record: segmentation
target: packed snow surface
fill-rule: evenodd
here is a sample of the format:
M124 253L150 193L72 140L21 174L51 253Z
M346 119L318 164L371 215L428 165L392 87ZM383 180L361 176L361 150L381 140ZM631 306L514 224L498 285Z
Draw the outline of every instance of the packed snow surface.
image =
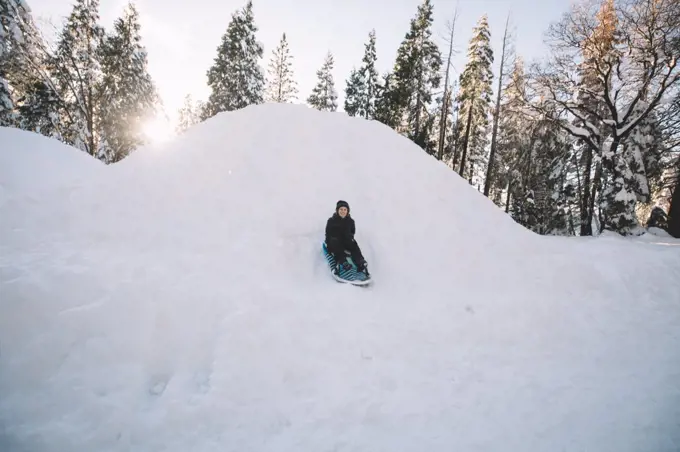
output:
M680 448L680 240L660 236L579 238L541 237L523 229L464 180L409 141L379 123L290 105L264 105L215 116L166 145L144 148L118 164L106 166L76 150L36 134L0 128L0 448L3 452L184 451L367 451L677 452ZM339 199L348 200L375 283L366 289L338 283L331 278L321 252L325 223Z

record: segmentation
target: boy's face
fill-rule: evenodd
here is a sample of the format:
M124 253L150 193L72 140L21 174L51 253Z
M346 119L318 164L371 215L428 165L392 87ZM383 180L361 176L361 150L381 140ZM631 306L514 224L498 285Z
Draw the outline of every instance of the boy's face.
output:
M338 211L339 215L343 218L346 217L348 211L346 207L343 206L338 209Z

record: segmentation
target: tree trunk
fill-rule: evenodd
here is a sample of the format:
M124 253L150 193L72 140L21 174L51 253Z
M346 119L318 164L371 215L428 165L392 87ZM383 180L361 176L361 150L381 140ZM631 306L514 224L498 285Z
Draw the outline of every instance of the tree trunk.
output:
M92 29L88 28L87 33L88 57L87 80L87 98L83 100L86 111L85 113L88 132L87 145L89 154L96 157L95 147L94 121L93 89L92 71L90 66L94 57L89 51L92 47Z
M453 151L451 168L455 171L456 165L457 167L460 151L460 142L458 134L459 124L460 119L459 116L459 111L457 111L455 121L453 125L453 139L452 141Z
M668 216L668 231L672 236L676 238L680 238L680 168L678 174L673 192L671 199L671 203Z
M498 89L494 117L490 154L484 189L484 195L488 197L493 176L493 172L496 149L496 145L499 117L501 97L502 85L506 52L507 34L509 19L509 13L506 20L505 29L502 46L502 52L500 64L500 71L498 83Z
M509 213L509 209L511 197L511 187L512 189L511 181L512 180L508 179L507 190L507 195L505 207L505 213Z
M589 200L588 223L592 228L592 220L594 213L596 195L599 191L601 192L602 165L601 161L597 163L592 183L591 192ZM600 218L600 234L603 230L604 222Z
M446 135L446 118L448 114L449 99L452 93L449 91L447 86L444 93L444 102L442 106L442 110L440 120L439 141L438 146L437 159L441 161L443 158L444 143ZM448 68L447 70L447 81L448 79Z
M416 94L416 105L415 128L413 137L413 141L417 141L420 134L420 119L422 103L421 92L422 92L423 76L423 61L421 60L418 65L417 89ZM422 59L423 38L421 30L419 38L420 39L419 43L421 57Z
M86 116L87 120L88 134L89 132L88 139L89 154L96 158L95 130L94 129L94 104L92 82L91 80L88 89L88 99L86 100L87 110L88 110ZM118 152L120 150L115 150Z
M472 116L472 112L474 104L474 93L470 100L470 104L468 114L465 135L461 160L459 170L459 174L464 178L464 169L466 161L470 132L471 128Z
M581 177L578 162L578 160L575 155L573 155L572 160L573 160L573 164L576 170L575 172L577 181L577 185L578 205L582 206L584 202L583 199L583 194L584 192L582 188L581 181ZM576 235L575 230L574 231L574 235Z
M447 65L445 77L444 90L443 98L444 102L442 109L440 120L440 124L438 148L437 158L441 161L443 158L444 143L446 134L446 118L448 115L448 109L450 93L449 86L449 78L452 54L453 50L453 38L457 13L456 9L451 27L449 47L449 52L447 61Z
M581 217L580 234L582 236L592 235L592 225L591 221L592 217L589 213L591 202L590 203L591 185L591 177L590 175L592 167L593 151L592 146L586 145L586 160L585 164L583 185L582 190L580 216Z
M594 214L595 191L600 188L603 171L606 170L611 177L610 179L614 185L618 179L623 176L619 171L617 159L625 157L621 155L617 155L618 149L621 139L620 137L615 137L610 147L610 157L603 155L602 151L600 151L601 157L596 169L595 176L593 182L593 199L591 199L591 208L590 217L592 223L592 217ZM600 225L600 232L605 230L612 220L608 212L605 210L602 221ZM628 182L629 181L624 181L624 187Z

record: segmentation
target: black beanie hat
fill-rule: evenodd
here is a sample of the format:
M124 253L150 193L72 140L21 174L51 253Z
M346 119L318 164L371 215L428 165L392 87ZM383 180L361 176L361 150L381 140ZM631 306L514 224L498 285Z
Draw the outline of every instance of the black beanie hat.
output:
M339 208L342 207L346 207L349 213L350 210L349 205L346 201L340 200L339 200L336 205L336 212L338 212Z

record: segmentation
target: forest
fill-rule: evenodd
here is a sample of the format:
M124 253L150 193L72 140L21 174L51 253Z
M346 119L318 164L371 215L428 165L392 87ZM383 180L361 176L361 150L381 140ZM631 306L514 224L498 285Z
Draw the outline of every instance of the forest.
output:
M333 78L334 58L330 50L316 72L317 82L310 93L298 93L291 48L284 33L265 64L252 0L232 15L205 76L211 93L205 101L195 101L188 95L179 113L178 133L217 114L267 102L304 103L318 110L338 112L338 89L344 89L342 110L348 115L382 123L417 144L424 151L462 177L522 225L539 234L585 236L611 231L628 237L656 227L680 239L680 1L676 0L581 0L545 29L549 52L543 59L526 65L506 22L501 49L492 49L487 15L480 17L466 46L466 63L458 78L452 76L451 61L454 44L455 16L449 24L450 37L444 44L433 38L433 1L423 0L410 21L389 72L377 74L376 29L368 30L364 54L340 86ZM109 31L100 26L99 0L76 0L55 42L48 43L33 18L26 0L0 0L0 126L21 128L63 141L108 164L115 164L146 143L141 126L162 108L162 102L148 69L148 55L143 44L139 15L134 3L129 3ZM492 72L494 61L499 61L497 73Z

